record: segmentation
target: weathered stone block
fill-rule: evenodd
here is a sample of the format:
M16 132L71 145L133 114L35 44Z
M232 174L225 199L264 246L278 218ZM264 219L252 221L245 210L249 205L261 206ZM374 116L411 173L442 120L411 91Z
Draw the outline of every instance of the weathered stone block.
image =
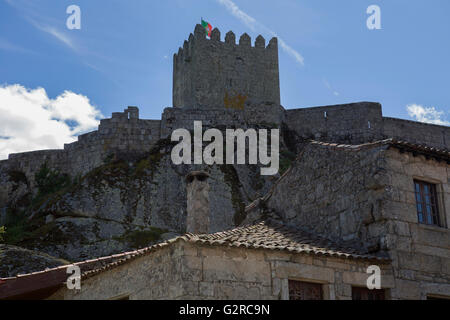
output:
M297 279L309 279L317 281L334 282L334 270L330 268L321 267L312 265L301 265L294 263L288 262L277 261L273 263L275 270L275 276L280 278Z

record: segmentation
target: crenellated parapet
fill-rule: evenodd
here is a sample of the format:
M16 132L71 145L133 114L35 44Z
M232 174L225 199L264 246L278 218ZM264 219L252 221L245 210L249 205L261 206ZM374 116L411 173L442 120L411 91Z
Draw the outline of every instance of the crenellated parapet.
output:
M241 35L237 44L235 35L231 30L226 34L223 42L221 38L221 31L216 28L212 30L210 40L206 36L205 30L201 25L197 25L194 31L174 55L173 62L173 106L189 108L224 108L241 109L250 104L257 104L262 103L280 105L278 50L277 38L272 38L267 45L265 40L260 34L256 39L253 46L251 37L245 33Z
M35 174L45 162L50 167L68 173L73 176L82 175L95 168L103 164L105 160L112 157L112 155L122 155L127 154L132 156L146 153L155 145L160 138L161 124L161 120L155 120L139 119L139 109L136 107L129 107L122 112L113 112L111 118L102 119L97 130L77 136L77 141L63 145L65 149L45 150L10 154L8 160L0 161L0 173L15 170L25 173L28 180L32 182Z

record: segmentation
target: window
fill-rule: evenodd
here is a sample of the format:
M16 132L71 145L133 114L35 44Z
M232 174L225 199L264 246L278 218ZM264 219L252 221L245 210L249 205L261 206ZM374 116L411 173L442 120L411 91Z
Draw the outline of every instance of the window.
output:
M108 299L110 300L130 300L129 297L129 295L128 294L124 294L122 295L117 296L110 298Z
M301 281L289 280L289 300L323 300L322 293L322 285L317 283L313 283L305 282Z
M450 300L450 296L445 296L431 295L427 295L427 300L443 300L448 301Z
M436 185L431 183L426 182L417 180L414 180L416 202L418 218L419 223L440 226L438 207L437 200L436 189Z
M385 300L385 290L383 289L370 289L362 287L352 287L352 300Z

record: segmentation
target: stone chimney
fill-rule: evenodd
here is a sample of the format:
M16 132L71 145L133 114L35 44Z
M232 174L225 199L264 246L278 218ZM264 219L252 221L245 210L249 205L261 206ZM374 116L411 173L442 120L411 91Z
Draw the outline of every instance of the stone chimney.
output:
M200 234L205 233L209 233L210 219L209 192L209 184L207 180L209 176L209 174L203 171L192 171L186 176L187 196L187 214L186 231L189 233L195 233Z

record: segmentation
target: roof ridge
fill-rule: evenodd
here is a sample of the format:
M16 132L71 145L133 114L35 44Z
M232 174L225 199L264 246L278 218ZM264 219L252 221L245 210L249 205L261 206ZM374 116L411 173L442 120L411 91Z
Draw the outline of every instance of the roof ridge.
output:
M397 145L408 146L428 151L434 153L441 153L446 155L450 155L450 150L445 148L436 147L422 143L418 143L412 142L405 140L393 138L388 138L360 144L348 144L332 142L328 142L310 139L311 140L306 140L311 144L345 149L349 149L353 150L358 151L363 148L368 147L372 147L378 145L386 145L384 144Z

